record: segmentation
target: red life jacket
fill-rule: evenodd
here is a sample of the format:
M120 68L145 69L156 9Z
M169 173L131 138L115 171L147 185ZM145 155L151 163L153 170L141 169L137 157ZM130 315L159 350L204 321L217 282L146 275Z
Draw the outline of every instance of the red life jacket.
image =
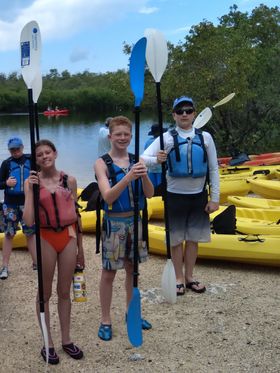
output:
M52 229L58 232L77 221L77 215L74 198L71 191L68 187L67 182L68 175L61 172L60 185L58 185L54 193L51 193L48 189L43 186L40 186L39 211L40 227L45 228Z

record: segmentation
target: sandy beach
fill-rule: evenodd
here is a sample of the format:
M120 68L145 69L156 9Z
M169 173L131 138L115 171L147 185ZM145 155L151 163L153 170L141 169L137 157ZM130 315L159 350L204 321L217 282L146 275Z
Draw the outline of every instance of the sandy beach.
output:
M143 332L144 342L140 348L133 348L128 341L124 315L125 314L124 271L119 272L115 282L112 308L113 338L111 342L104 342L98 339L97 332L100 320L100 311L98 291L101 263L100 255L95 255L95 235L84 235L88 300L85 304L73 302L72 315L72 339L84 350L85 358L80 361L74 361L62 351L56 307L57 297L53 295L51 303L53 334L56 350L60 357L60 365L47 367L49 372L75 373L144 372L237 373L241 372L256 373L280 371L280 296L279 269L249 265L199 260L195 269L195 277L206 284L208 290L203 294L196 294L190 291L178 298L175 306L165 302L161 295L160 284L162 272L166 262L164 257L150 256L149 261L140 266L139 286L142 296L142 315L153 324L152 330ZM23 372L39 373L45 371L45 364L40 355L42 340L35 313L35 299L37 283L37 273L31 269L31 259L26 250L13 250L10 262L11 275L6 281L0 281L0 343L1 359L0 372L14 373Z

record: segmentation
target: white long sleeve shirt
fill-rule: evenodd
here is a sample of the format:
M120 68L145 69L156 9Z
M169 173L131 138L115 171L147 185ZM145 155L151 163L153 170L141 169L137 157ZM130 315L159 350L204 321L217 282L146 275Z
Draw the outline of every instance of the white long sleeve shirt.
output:
M212 202L219 202L219 196L220 192L219 185L219 174L217 156L216 148L212 136L207 132L202 131L202 136L203 134L205 148L207 153L209 169L210 187L210 197ZM197 178L187 177L173 177L169 176L167 171L167 190L172 193L185 194L194 194L202 192L206 181L206 177ZM158 137L144 152L141 157L149 168L149 166L157 163L157 154L160 150L160 141ZM169 131L163 134L164 142L164 148L168 154L174 146L173 138ZM176 129L180 137L185 138L193 138L195 135L195 131L193 128L189 130L185 130L177 126Z

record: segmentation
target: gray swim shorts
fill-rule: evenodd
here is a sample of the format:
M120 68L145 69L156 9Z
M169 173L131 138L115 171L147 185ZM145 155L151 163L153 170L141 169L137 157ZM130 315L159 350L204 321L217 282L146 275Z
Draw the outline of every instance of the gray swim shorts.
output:
M202 193L194 194L185 194L167 193L168 203L169 222L170 234L170 242L171 246L175 246L185 241L202 242L209 242L211 239L209 216L204 210L208 201L207 192L203 191Z

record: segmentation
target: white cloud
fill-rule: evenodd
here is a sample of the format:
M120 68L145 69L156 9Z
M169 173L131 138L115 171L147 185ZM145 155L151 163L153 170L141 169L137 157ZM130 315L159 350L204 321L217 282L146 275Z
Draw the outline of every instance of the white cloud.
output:
M88 49L80 48L81 47L77 47L73 49L70 55L70 61L73 62L78 62L83 60L87 60L89 56L89 52L90 53Z
M66 38L77 33L82 30L90 29L99 29L105 24L110 23L123 17L130 12L136 12L140 9L145 6L148 0L139 0L135 1L127 0L34 0L31 4L17 10L15 17L11 20L7 21L0 20L0 51L13 50L19 48L19 40L21 31L25 24L32 20L36 20L40 26L42 41L49 40Z
M165 34L168 35L175 35L184 33L188 33L190 31L191 27L192 26L184 26L186 27L175 28L177 29L169 30L165 31Z
M146 14L151 14L157 12L159 9L156 7L144 7L140 9L139 12L139 13Z

